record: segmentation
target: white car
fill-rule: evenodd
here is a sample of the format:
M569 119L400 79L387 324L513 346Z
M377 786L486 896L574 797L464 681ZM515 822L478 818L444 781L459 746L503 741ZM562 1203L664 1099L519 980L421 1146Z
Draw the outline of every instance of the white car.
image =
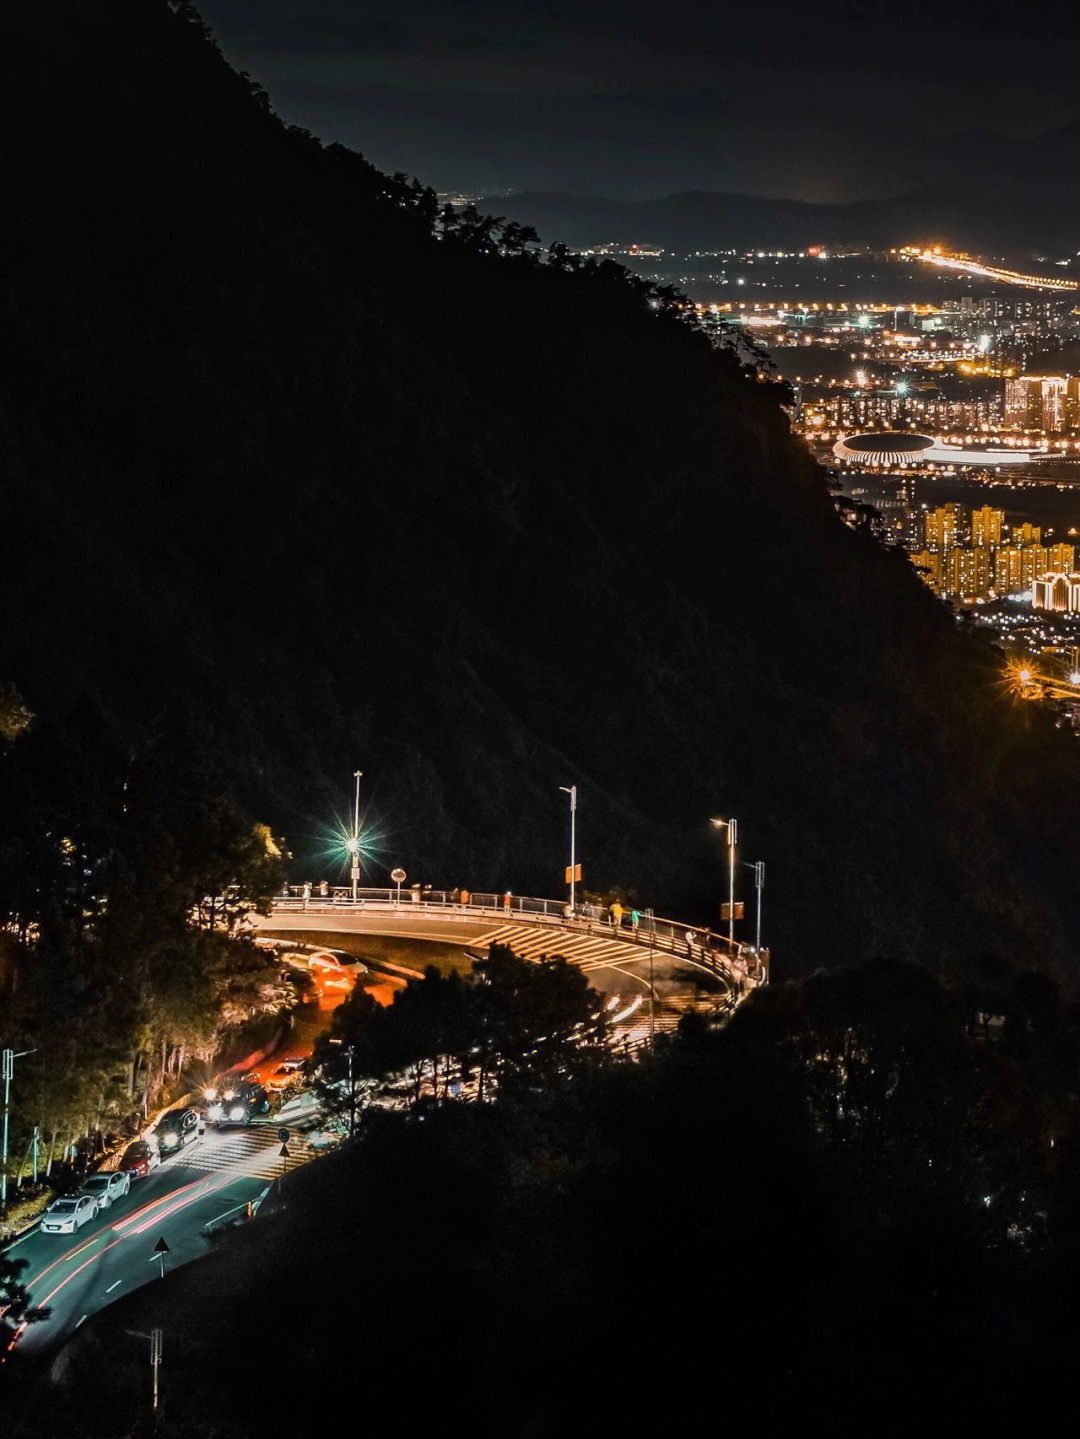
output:
M130 1190L130 1174L125 1171L108 1172L91 1175L81 1187L80 1193L97 1200L100 1209L104 1210L110 1207L112 1203L128 1194Z
M86 1223L95 1218L99 1210L98 1200L88 1195L81 1194L73 1197L66 1197L55 1200L45 1212L41 1220L40 1228L43 1233L74 1233Z

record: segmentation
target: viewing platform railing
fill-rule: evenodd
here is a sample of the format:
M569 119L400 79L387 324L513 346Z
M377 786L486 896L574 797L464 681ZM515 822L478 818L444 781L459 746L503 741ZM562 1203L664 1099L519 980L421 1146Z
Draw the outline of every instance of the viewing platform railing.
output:
M633 945L688 959L744 986L754 986L768 981L769 952L735 942L707 928L690 926L641 911L635 925L632 910L625 908L617 924L608 907L580 903L572 913L566 901L502 894L422 889L418 887L358 888L355 901L350 886L290 885L274 901L274 915L299 910L311 913L373 912L436 913L446 919L528 922L583 934L603 935Z

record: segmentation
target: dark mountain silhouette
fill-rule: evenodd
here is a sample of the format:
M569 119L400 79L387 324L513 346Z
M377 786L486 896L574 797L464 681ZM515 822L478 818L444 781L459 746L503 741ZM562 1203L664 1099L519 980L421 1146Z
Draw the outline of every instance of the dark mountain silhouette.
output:
M437 883L559 892L567 821L559 783L580 785L579 841L588 887L627 886L658 909L711 918L722 864L708 816L736 813L748 858L767 861L766 932L786 969L858 954L970 957L988 950L1073 969L1080 899L1073 847L1080 817L1078 752L1071 738L1000 692L998 655L957 628L900 559L842 525L811 456L790 436L779 392L709 346L673 306L607 264L582 266L558 252L543 263L526 238L478 223L439 237L432 195L380 174L358 156L281 125L258 90L224 63L188 5L138 0L74 7L47 0L4 17L5 93L19 148L0 243L7 351L0 400L4 492L0 544L4 597L0 681L14 684L38 719L17 748L74 806L117 787L122 755L192 713L213 729L254 812L290 836L298 879L334 876L334 861L316 854L335 811L345 814L356 767L385 865Z
M533 225L545 239L558 238L581 249L608 242L656 244L677 252L757 247L795 249L813 245L863 245L881 249L919 242L943 243L978 253L1026 254L1037 249L1056 257L1075 253L1080 235L1080 192L1073 179L1080 156L1080 131L1075 125L1033 142L1007 142L998 137L965 137L965 145L975 145L997 178L971 190L960 153L943 168L955 171L955 178L895 197L847 204L817 204L734 193L688 192L650 201L628 202L548 192L528 192L483 200L482 208L509 209L517 220Z

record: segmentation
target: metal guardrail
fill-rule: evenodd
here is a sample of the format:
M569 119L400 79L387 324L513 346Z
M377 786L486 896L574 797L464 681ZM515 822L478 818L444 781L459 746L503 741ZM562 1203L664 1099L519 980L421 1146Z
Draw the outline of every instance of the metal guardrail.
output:
M360 888L354 901L350 887L322 885L287 886L274 902L274 912L302 910L312 913L374 912L435 912L446 918L503 920L545 924L573 933L606 935L630 945L656 949L700 964L726 979L733 979L742 987L768 982L768 952L734 942L708 929L683 924L642 912L636 925L632 923L631 912L625 912L617 925L610 917L610 910L598 905L579 905L572 914L566 901L509 895L424 889Z

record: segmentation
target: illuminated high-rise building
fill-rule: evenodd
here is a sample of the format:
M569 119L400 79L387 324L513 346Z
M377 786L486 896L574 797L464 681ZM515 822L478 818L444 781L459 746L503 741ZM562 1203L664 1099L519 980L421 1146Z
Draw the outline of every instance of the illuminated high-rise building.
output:
M974 548L956 548L947 555L945 565L945 578L943 589L946 594L962 599L984 598L989 594L991 576L990 551L984 547Z
M1074 613L1080 609L1080 574L1055 572L1051 571L1035 578L1032 588L1032 605L1036 608L1060 612Z
M1075 545L1063 543L1057 543L1047 546L1048 562L1048 570L1057 573L1071 574L1075 569Z
M1027 592L1032 591L1035 579L1045 573L1048 567L1048 556L1046 547L1039 544L1030 544L1022 546L1021 555L1021 590Z
M1005 422L1013 428L1054 432L1064 428L1066 423L1069 382L1067 377L1023 375L1006 381L1004 399Z
M941 553L926 549L911 555L911 561L913 565L921 574L924 581L934 589L940 591L942 587L943 571L943 557Z
M974 546L995 547L1000 545L1005 518L1004 511L986 506L973 511L971 518L971 541Z
M963 511L961 505L950 503L926 514L926 545L929 550L945 554L957 546L961 540L963 523Z
M1028 521L1018 527L1014 526L1011 533L1011 543L1019 546L1039 545L1041 541L1041 527L1031 525Z
M998 546L994 552L994 588L999 595L1020 593L1023 588L1021 562L1022 551L1017 545Z

